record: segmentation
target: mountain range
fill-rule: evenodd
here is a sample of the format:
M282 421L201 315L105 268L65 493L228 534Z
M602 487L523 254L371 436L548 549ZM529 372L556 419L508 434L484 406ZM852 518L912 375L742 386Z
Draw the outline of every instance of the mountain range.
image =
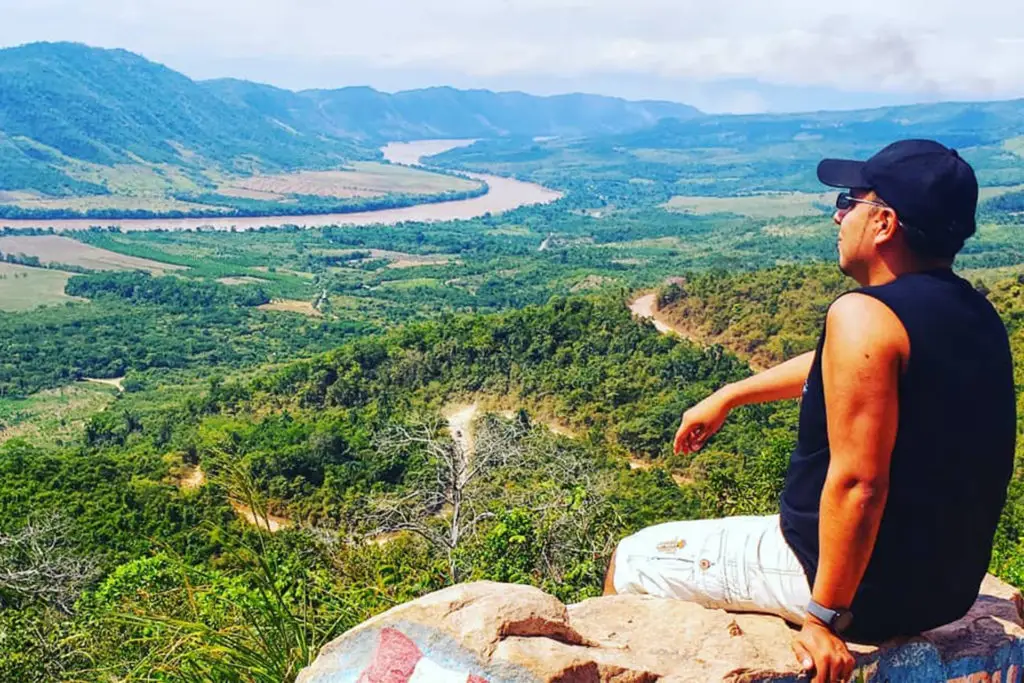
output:
M554 142L538 142L542 149L572 145L590 159L622 150L688 150L703 158L701 150L716 149L715 159L732 158L741 165L766 154L778 161L840 153L861 154L900 137L934 137L959 148L974 148L973 158L985 166L987 183L1015 183L1024 142L1024 101L928 104L855 111L749 116L705 115L689 105L660 101L631 101L597 95L575 94L541 97L520 93L438 87L387 94L368 87L294 91L237 79L198 81L128 51L92 48L78 43L38 43L0 50L0 202L19 195L68 196L110 193L110 168L141 167L164 178L172 191L181 177L194 186L210 187L209 172L232 175L295 170L336 168L354 160L380 159L379 148L384 142L436 138L486 138L497 142L452 154L452 158L468 159L504 147L503 153L521 157L524 139L557 138Z
M501 135L574 136L625 132L651 125L663 117L699 117L700 111L686 105L667 102L630 102L616 98L579 94L550 97L438 88L388 94L364 87L296 92L250 82L228 79L200 82L127 51L94 48L74 43L36 43L0 51L0 190L33 190L50 195L105 193L102 183L90 182L88 165L165 164L192 170L212 167L233 173L335 167L349 160L379 158L378 146L385 141L430 138L492 137Z

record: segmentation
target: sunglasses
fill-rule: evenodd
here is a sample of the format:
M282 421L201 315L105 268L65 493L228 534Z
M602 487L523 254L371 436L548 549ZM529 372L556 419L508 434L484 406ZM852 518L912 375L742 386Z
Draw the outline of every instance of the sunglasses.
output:
M859 198L853 196L849 193L845 192L840 192L837 197L835 205L838 210L850 210L855 204L860 203L866 204L882 208L891 208L887 204Z

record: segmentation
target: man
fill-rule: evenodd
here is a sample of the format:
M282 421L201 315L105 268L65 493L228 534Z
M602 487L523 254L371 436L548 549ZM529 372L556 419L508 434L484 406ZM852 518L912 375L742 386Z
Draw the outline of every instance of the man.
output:
M831 304L816 350L720 390L686 412L675 438L675 452L695 452L720 428L732 408L747 404L802 396L797 445L791 457L778 516L674 522L647 528L621 541L612 558L605 591L643 593L692 600L713 608L773 613L801 626L792 646L799 662L820 682L848 680L855 664L841 636L868 642L917 633L958 619L972 606L986 570L1013 463L1015 432L1015 401L1011 358L1006 331L990 303L950 269L955 255L974 232L978 187L972 168L954 151L929 140L906 140L888 146L866 162L826 159L818 167L818 178L827 185L850 189L837 199L839 268L862 285Z

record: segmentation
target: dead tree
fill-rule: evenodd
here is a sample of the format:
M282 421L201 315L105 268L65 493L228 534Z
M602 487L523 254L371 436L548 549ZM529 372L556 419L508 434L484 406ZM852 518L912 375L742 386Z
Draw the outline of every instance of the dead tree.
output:
M82 588L96 573L96 564L92 560L74 555L68 549L69 526L66 520L56 514L28 521L19 531L12 534L0 534L0 604L15 599L41 600L68 614Z
M523 448L521 441L525 428L517 423L507 423L486 414L479 422L473 440L451 439L444 435L445 429L439 422L397 427L380 436L376 443L381 452L407 454L418 450L425 454L430 466L422 477L411 484L409 493L399 496L384 496L372 501L371 515L376 521L375 535L398 531L407 531L417 534L446 555L450 580L454 583L459 580L457 551L463 543L474 535L480 522L494 515L486 509L486 501L481 494L481 482L498 470L521 460ZM469 447L463 447L461 441L468 441Z

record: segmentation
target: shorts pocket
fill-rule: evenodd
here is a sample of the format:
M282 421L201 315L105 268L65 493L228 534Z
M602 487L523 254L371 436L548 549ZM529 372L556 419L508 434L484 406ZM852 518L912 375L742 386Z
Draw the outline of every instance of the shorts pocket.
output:
M695 602L709 608L724 608L730 603L728 584L723 561L723 543L724 528L717 526L685 539L670 539L659 544L658 551L651 557L654 570L662 575L664 581L669 587L668 592L675 597ZM674 541L677 547L670 547Z

